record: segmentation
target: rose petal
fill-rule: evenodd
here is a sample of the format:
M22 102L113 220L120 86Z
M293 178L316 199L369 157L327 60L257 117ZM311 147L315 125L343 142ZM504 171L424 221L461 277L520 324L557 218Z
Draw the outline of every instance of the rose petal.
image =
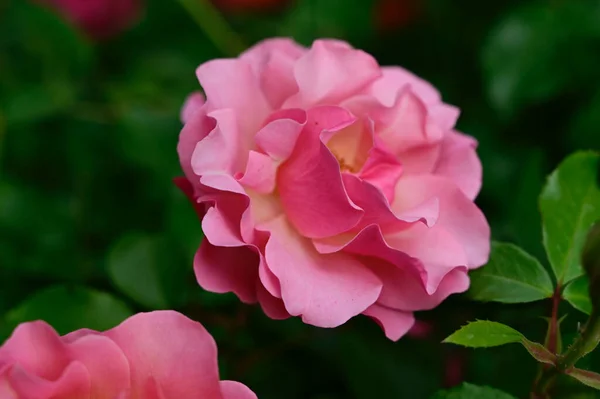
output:
M353 49L345 43L331 40L316 40L310 50L295 63L294 72L299 91L298 95L294 96L284 103L283 108L302 106L306 107L326 103L334 104L358 91L369 84L381 75L379 67L374 58L365 52Z
M279 169L277 183L282 205L289 219L302 235L314 238L327 237L348 230L357 224L363 214L362 210L351 202L344 188L338 162L320 139L320 135L323 130L338 130L345 127L354 122L354 118L340 107L320 107L310 111L307 125L298 139L294 153Z
M441 176L407 176L399 180L396 189L396 195L392 208L396 213L412 208L437 196L440 202L440 211L436 225L428 229L416 225L404 232L407 245L402 244L402 234L395 237L393 246L419 259L431 259L434 255L441 263L440 265L456 266L465 265L472 269L487 263L490 249L490 230L485 217L475 204L470 200L449 180ZM445 243L450 244L446 250L456 246L449 241L457 242L464 252L466 263L458 263L463 257L455 250L456 258L443 250ZM432 252L429 245L433 245L438 249ZM439 256L432 253L436 252Z
M223 399L257 399L257 396L249 388L242 384L238 382L232 381L221 381L220 383L223 396Z
M110 338L123 350L131 365L131 397L143 397L145 385L149 378L153 378L157 385L164 394L165 398L181 398L202 397L220 399L222 398L218 372L216 343L203 326L174 311L156 311L149 313L140 313L131 317L115 328L106 332L105 335Z
M255 76L249 63L243 60L233 59L217 59L205 63L199 66L196 72L198 79L204 90L208 99L207 104L210 110L229 109L237 116L237 126L243 135L252 136L271 110L270 106L262 94L258 81Z
M435 174L450 178L464 193L469 199L473 200L479 192L482 182L482 166L475 150L477 146L477 142L473 139L467 136L454 132L450 132L446 136L441 146L441 152L437 163L434 170Z
M413 314L409 312L403 312L385 307L378 304L374 304L362 313L370 317L376 321L384 331L387 338L393 341L397 341L409 331L414 324L415 320Z
M245 303L253 303L257 302L255 286L258 274L258 257L255 252L247 247L218 247L205 240L201 245L194 259L194 269L198 283L200 286L209 291L219 293L233 292Z
M204 95L200 92L194 92L188 96L185 101L181 111L180 119L184 124L191 119L192 115L202 107L205 103L205 99Z
M287 311L292 315L301 315L304 322L322 327L335 327L344 323L350 318L362 312L375 302L381 290L381 281L364 265L353 257L340 254L323 255L316 252L309 241L299 236L282 216L270 222L263 227L272 233L265 250L268 267L280 280L282 297Z

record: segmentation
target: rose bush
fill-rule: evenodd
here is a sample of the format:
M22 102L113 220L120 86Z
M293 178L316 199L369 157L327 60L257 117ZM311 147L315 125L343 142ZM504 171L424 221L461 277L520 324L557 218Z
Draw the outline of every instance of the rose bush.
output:
M241 383L219 380L216 345L210 334L199 324L174 311L158 311L133 316L114 329L101 333L90 330L78 330L61 338L47 323L41 321L25 323L17 327L13 334L0 349L0 398L5 399L117 399L252 399L257 397Z
M465 291L469 285L468 271L484 264L488 259L490 232L485 217L473 202L481 186L481 166L475 151L476 141L454 130L459 110L444 103L434 87L400 67L382 67L369 55L341 41L317 40L308 50L287 39L271 39L258 44L237 58L208 61L197 69L197 75L205 94L192 93L182 111L183 126L177 151L186 177L176 180L195 205L206 237L195 257L194 266L198 283L212 292L233 292L245 303L259 302L267 315L277 319L300 315L305 323L332 328L361 313L378 321L390 339L398 339L408 331L414 322L413 312L434 308L450 294Z
M109 38L123 31L130 26L140 13L141 7L141 0L35 0L56 10L72 23L84 32L91 38L97 40L101 40Z

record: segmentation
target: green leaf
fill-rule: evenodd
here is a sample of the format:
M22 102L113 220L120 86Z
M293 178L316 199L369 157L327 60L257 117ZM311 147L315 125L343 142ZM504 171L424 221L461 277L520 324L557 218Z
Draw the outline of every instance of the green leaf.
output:
M0 14L0 50L1 54L7 54L0 68L0 108L3 108L7 125L36 121L66 109L75 103L78 83L91 64L92 47L75 29L56 13L46 8L28 1L23 2L10 2L4 15ZM34 64L35 68L23 67Z
M556 357L540 344L529 340L516 330L506 325L497 322L489 321L475 321L468 324L452 334L443 341L445 343L451 343L472 348L485 348L499 346L512 343L521 343L525 348L537 361L548 364L555 364Z
M88 328L100 331L112 328L133 314L131 309L122 301L107 293L88 288L78 287L54 286L38 292L25 300L15 308L8 312L5 319L9 328L12 329L20 323L36 320L44 320L53 326L61 335L82 328Z
M579 368L574 368L567 371L566 370L566 374L574 378L584 384L595 389L600 390L600 374L586 370L578 369Z
M467 383L460 384L461 385L448 390L439 391L430 398L433 399L515 399L514 397L502 391L485 386L479 386Z
M592 310L592 306L589 294L589 281L587 276L581 276L568 284L563 292L563 298L568 302L576 309L589 315Z
M598 185L598 173L599 155L594 152L579 152L567 157L549 177L545 187L540 196L540 206L543 222L543 239L549 260L558 282L562 285L583 274L580 258L581 252L588 231L594 222L600 218L600 189Z
M108 272L114 284L124 293L139 303L151 309L166 309L173 305L177 305L181 298L186 292L186 272L192 268L184 265L177 254L164 238L157 236L152 236L139 233L132 233L125 236L117 242L110 252L108 259Z
M470 274L471 278L471 285L468 295L473 299L481 301L491 301L507 303L518 303L531 302L551 297L553 293L553 285L550 277L539 261L518 247L512 244L494 242L488 264Z

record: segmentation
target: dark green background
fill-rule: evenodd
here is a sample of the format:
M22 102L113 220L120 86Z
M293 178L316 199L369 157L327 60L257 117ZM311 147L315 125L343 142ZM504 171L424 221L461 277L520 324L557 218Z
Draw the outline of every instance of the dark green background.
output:
M479 305L456 296L437 309L417 316L435 322L434 334L424 341L406 338L397 343L389 342L375 324L360 317L335 330L318 329L294 320L278 322L267 319L257 307L242 305L234 296L205 293L196 285L191 267L192 256L202 236L199 223L186 199L171 182L180 172L175 148L180 127L179 109L188 92L198 89L193 69L208 59L225 56L176 0L149 0L140 23L123 35L102 44L92 44L56 16L23 0L0 1L0 341L8 336L17 323L43 317L62 333L81 327L109 329L133 312L172 307L202 322L218 341L223 378L244 381L263 399L426 398L444 384L449 358L465 363L465 378L471 383L488 384L525 398L536 371L534 362L520 346L489 350L465 350L438 343L467 320L479 318L503 321L534 339L543 340L549 304L515 305ZM305 45L322 36L343 38L373 54L383 64L403 65L438 86L446 101L463 109L458 128L480 140L479 154L484 166L484 188L477 202L489 218L494 238L514 242L545 261L536 199L546 176L568 153L578 149L600 149L600 0L521 0L414 0L420 11L408 25L383 33L373 24L373 0L298 0L277 11L226 15L229 23L247 45L269 36L291 36ZM583 317L564 304L568 317L563 323L566 341ZM563 398L591 398L592 393L565 386ZM588 365L600 372L592 357Z

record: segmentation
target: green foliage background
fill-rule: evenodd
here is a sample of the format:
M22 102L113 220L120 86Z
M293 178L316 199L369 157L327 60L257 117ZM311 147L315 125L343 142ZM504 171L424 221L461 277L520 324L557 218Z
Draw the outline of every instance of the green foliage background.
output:
M219 342L222 377L246 382L262 399L427 398L450 381L448 373L464 368L463 378L472 383L489 385L524 398L535 376L536 365L520 346L475 351L441 345L440 341L468 320L489 319L507 323L533 340L542 341L549 303L518 305L477 304L455 296L436 310L416 315L435 324L432 336L426 339L403 338L399 343L389 342L375 324L360 317L335 330L317 329L295 320L276 322L266 318L258 308L241 304L235 297L204 292L196 285L191 267L193 254L202 237L198 220L184 197L171 182L180 172L175 148L180 127L179 109L187 93L198 88L194 73L196 66L211 58L224 56L177 1L148 0L143 17L133 29L109 42L93 45L58 17L23 0L0 1L0 343L19 322L42 318L63 333L79 328L109 329L134 312L172 307L203 323ZM383 64L401 64L438 86L446 101L463 109L458 128L477 138L484 169L484 186L478 201L491 223L494 239L518 244L549 268L543 249L537 199L547 175L570 151L600 148L600 0L498 0L415 0L421 11L410 24L384 33L377 29L372 13L374 0L297 0L277 11L227 15L229 23L247 45L269 36L290 36L305 44L324 36L343 38L373 54ZM593 393L586 388L565 387L563 398L594 398ZM561 324L573 332L583 316L565 304L569 317ZM600 371L600 359L593 356L585 361L592 370Z

